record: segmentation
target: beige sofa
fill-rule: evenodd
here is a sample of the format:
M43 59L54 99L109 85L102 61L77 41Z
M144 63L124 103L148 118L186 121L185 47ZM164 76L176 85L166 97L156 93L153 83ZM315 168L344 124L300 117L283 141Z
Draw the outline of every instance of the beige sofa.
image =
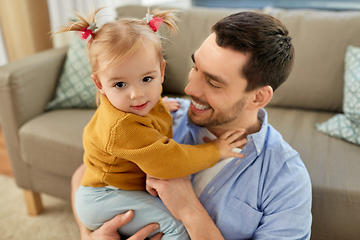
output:
M344 61L345 48L349 45L360 46L360 12L329 12L302 10L267 9L266 11L281 20L289 29L296 51L296 59L295 66L288 80L275 92L273 100L266 109L269 115L269 122L282 133L284 139L298 151L307 167L312 180L313 194L313 214L312 239L331 239L352 240L360 238L360 146L319 133L314 124L324 122L337 113L342 112ZM66 49L57 49L44 52L9 64L0 68L0 120L18 186L26 190L26 199L32 214L36 214L41 208L39 193L44 193L70 200L70 183L72 174L82 162L82 130L93 114L94 109L67 109L44 112L44 106L52 99L66 54ZM211 26L221 18L240 9L213 9L193 8L180 12L180 35L170 36L166 44L166 58L168 63L164 88L165 94L183 95L183 90L187 83L187 75L192 65L190 56L210 33ZM128 16L143 17L146 11L145 7L128 6L117 9L119 16Z

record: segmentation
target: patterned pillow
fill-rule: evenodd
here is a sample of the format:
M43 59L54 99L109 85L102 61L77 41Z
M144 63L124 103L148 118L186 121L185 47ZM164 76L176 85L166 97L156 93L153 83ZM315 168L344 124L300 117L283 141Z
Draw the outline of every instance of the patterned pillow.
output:
M345 58L344 90L344 95L343 106L344 114L338 114L333 117L324 123L316 125L318 131L325 133L331 136L340 138L353 143L360 145L360 48L352 46L348 46L346 51Z
M345 61L345 72L344 79L345 77L344 94L344 102L343 107L346 117L357 124L357 126L360 126L360 48L352 46L348 46Z
M91 78L91 67L87 55L85 45L86 47L86 41L81 40L78 36L75 35L71 43L70 43L63 69L56 89L54 98L45 107L45 111L64 108L96 108L96 95L97 89Z

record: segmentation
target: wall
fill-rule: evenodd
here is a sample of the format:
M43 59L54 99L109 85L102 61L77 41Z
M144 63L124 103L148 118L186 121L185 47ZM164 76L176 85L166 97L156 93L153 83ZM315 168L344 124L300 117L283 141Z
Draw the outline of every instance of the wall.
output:
M192 0L192 4L195 6L212 7L238 8L262 8L267 7L296 9L294 8L305 9L311 9L334 10L360 10L360 0Z
M6 53L8 61L13 61L53 47L49 34L50 27L47 4L47 0L2 0L0 3L0 17L2 33L2 40L6 48Z

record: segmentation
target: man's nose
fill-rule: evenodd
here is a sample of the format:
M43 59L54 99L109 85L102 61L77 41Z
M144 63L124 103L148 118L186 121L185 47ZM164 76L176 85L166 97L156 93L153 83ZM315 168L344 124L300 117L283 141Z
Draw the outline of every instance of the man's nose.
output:
M189 82L187 86L185 88L185 93L190 96L200 96L203 89L203 86L201 86L201 80L199 75L201 74L197 73L192 73L190 74L189 75Z
M131 99L135 99L144 97L144 95L145 95L143 90L139 88L136 88L132 89L130 96Z

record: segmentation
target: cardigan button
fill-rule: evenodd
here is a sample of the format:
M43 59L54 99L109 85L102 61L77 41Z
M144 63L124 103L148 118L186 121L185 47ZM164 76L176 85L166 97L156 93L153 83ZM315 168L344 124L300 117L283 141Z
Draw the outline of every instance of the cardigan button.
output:
M158 110L160 113L164 111L164 107L162 106L161 105L158 109Z

